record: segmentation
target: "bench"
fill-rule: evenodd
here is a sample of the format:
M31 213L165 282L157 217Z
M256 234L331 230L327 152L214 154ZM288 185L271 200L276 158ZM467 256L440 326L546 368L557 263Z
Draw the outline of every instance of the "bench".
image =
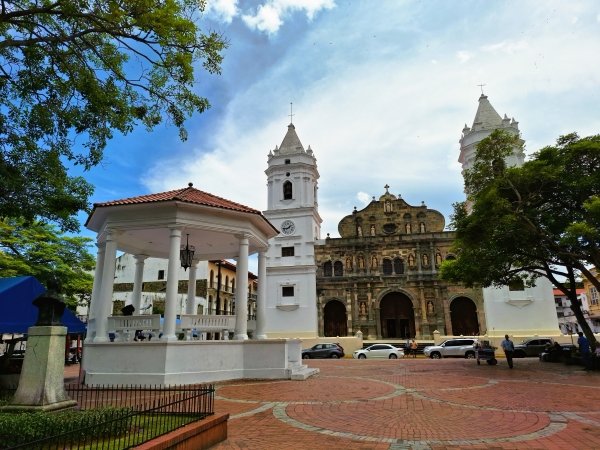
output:
M199 337L202 333L214 332L222 333L224 340L229 340L229 332L233 332L235 329L236 316L232 315L180 315L180 328L185 334L185 340L191 340L194 338L193 333L194 329Z
M157 335L160 331L160 326L161 314L155 314L151 315L125 316L108 316L108 330L115 333L115 341L125 342L132 341L135 336L135 331L138 330L148 331Z

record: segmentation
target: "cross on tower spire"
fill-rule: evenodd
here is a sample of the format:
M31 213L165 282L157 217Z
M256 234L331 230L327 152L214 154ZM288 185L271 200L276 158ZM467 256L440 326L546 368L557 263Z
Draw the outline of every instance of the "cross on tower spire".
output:
M479 84L476 86L479 86L481 90L481 94L484 95L483 88L483 87L487 85L485 84Z
M290 124L293 124L293 115L294 117L293 110L293 104L294 103L290 102Z

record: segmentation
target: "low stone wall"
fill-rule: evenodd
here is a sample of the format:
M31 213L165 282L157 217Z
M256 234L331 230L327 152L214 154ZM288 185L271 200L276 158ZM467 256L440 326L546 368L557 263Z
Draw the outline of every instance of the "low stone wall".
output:
M197 450L202 450L207 449L227 439L227 422L230 414L217 414L196 422L192 423L143 444L134 448L138 450L188 450L192 449Z

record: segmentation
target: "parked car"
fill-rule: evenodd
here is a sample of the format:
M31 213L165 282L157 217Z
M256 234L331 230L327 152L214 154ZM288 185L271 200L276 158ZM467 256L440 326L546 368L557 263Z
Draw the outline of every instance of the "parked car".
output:
M317 344L310 348L302 350L302 358L305 359L328 358L338 359L344 357L344 352L343 348L339 345L334 343L320 343L322 344Z
M404 350L389 344L374 344L364 349L353 351L353 359L366 359L379 358L396 359L404 356Z
M449 339L443 342L439 345L430 346L426 346L423 351L424 355L433 359L439 359L447 357L452 357L475 358L476 354L475 345L478 340L471 338L457 338L455 339Z
M519 344L514 345L514 358L533 357L538 357L545 350L547 345L553 345L554 341L550 338L531 338L525 339Z

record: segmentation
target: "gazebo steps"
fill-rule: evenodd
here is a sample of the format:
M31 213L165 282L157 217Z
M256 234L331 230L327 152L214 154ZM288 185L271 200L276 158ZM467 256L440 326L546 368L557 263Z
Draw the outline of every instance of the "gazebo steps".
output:
M310 377L320 372L320 369L316 368L310 368L305 365L300 365L292 368L291 380L305 380Z

